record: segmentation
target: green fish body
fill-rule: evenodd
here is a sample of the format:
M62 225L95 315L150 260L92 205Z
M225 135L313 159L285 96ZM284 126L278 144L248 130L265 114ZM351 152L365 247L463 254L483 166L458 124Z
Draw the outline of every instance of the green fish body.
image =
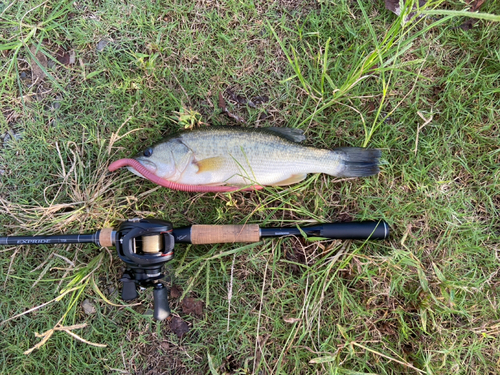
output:
M161 179L183 185L234 186L261 185L281 186L298 182L305 179L308 173L323 173L340 177L356 177L373 175L379 173L378 162L381 151L374 149L347 147L330 150L306 146L296 142L303 139L302 132L296 129L266 128L257 129L234 127L207 127L189 131L185 131L170 137L148 148L135 159L150 172ZM132 172L144 177L144 173L138 173L133 167L128 166Z

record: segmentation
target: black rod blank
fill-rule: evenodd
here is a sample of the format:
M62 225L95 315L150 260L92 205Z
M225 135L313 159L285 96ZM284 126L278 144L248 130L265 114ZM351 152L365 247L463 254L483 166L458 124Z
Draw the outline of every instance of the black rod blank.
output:
M59 235L37 236L16 236L0 237L0 245L25 245L48 244L80 243L90 243L99 244L98 237L99 232L92 234L81 234Z

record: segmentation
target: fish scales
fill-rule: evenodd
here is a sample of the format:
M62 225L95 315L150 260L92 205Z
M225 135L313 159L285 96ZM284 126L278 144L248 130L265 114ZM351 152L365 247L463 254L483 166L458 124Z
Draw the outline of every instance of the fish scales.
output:
M203 172L196 171L194 177L189 168L177 181L181 183L192 183L193 179L199 184L212 184L224 182L228 184L243 185L254 183L265 185L271 185L288 179L294 175L302 175L310 173L333 173L340 168L340 155L329 150L305 146L290 141L269 131L264 130L250 131L242 131L230 128L210 131L195 131L183 134L179 138L194 153L195 161L205 160L218 157L223 159L219 168Z

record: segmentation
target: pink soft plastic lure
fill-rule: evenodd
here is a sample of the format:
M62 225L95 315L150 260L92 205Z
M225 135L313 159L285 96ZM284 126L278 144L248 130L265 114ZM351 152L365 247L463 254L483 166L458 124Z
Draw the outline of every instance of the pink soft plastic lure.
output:
M175 190L190 192L221 192L244 191L260 190L264 187L259 185L254 185L247 188L243 188L232 186L216 186L194 185L181 184L162 179L146 169L141 163L134 159L124 158L125 159L120 159L112 163L108 166L109 171L114 171L120 168L129 166L133 168L145 178L158 185Z

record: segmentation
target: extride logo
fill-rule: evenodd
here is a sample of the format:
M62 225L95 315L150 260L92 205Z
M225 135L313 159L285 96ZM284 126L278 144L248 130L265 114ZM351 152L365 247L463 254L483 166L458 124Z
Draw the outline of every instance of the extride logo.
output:
M46 239L42 239L38 240L19 240L18 239L17 244L46 244L50 243L50 240Z

